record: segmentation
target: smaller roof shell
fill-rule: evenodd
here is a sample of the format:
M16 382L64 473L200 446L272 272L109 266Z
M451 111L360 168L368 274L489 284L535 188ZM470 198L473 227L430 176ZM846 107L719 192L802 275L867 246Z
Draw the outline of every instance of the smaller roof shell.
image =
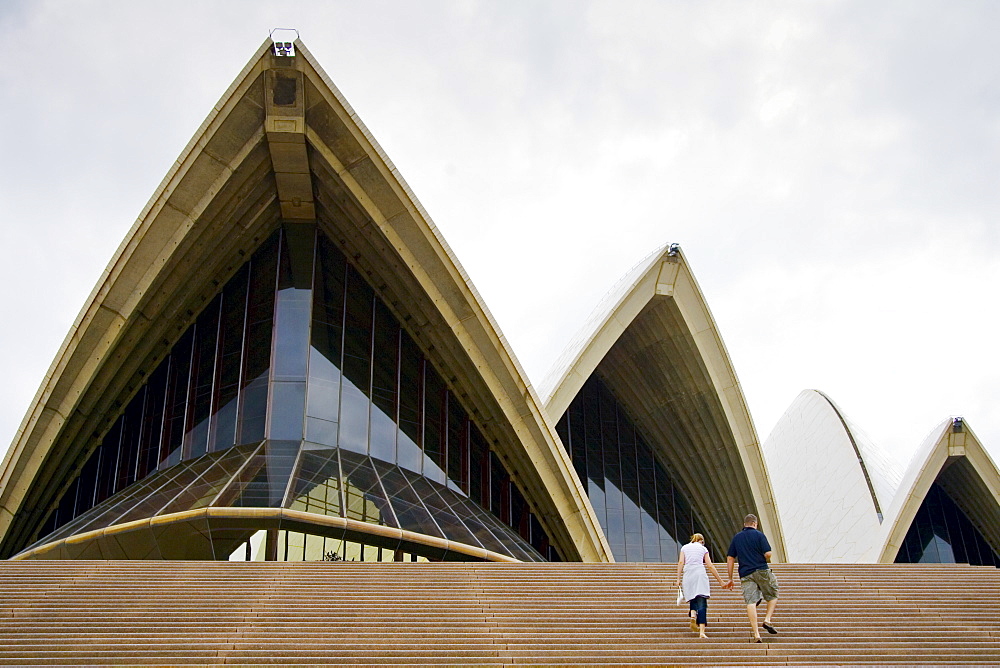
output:
M783 525L789 561L808 562L862 563L871 560L873 540L880 532L882 515L890 503L901 478L898 468L840 409L829 397L817 390L803 390L787 409L765 441L763 448Z
M638 264L610 291L540 385L547 412L553 422L558 422L591 374L598 372L674 475L691 502L697 507L709 533L727 537L739 529L746 512L756 512L779 560L785 559L784 541L758 439L736 374L711 312L689 267L677 245L664 245Z
M876 545L876 561L880 563L893 563L911 525L932 484L938 482L969 519L995 551L1000 551L1000 471L964 418L948 418L934 428L914 455L885 518L880 538Z

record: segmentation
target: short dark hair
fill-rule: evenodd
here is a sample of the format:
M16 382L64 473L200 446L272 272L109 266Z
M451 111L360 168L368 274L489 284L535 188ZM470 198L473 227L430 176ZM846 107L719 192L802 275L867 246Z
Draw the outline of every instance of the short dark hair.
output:
M753 514L747 514L744 519L744 526L748 526L752 524L757 524L758 520L757 516Z

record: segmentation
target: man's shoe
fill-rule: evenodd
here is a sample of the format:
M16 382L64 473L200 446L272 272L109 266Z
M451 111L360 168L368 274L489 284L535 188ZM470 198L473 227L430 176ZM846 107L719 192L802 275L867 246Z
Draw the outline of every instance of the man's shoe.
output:
M761 626L770 634L776 634L778 633L777 629L768 622L764 621Z

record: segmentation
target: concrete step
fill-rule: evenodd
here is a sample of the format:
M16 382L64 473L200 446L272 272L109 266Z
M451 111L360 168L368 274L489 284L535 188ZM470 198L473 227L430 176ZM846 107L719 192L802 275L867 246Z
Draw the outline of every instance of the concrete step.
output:
M169 562L0 562L0 663L25 665L114 664L190 664L493 665L566 664L612 665L713 664L750 665L948 664L959 665L1000 665L1000 570L959 565L776 565L782 593L775 622L781 632L750 645L743 602L737 593L719 592L710 600L709 640L696 640L688 629L685 606L673 606L674 564L372 564Z

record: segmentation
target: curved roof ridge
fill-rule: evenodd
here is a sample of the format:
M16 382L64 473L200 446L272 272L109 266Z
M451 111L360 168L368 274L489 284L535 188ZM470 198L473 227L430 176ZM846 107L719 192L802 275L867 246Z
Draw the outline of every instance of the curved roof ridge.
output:
M611 317L617 307L635 287L638 281L651 265L664 256L671 244L668 243L658 247L637 262L608 289L566 345L560 355L552 365L539 385L538 392L547 405L560 383L589 343Z
M1000 552L1000 470L969 425L963 417L955 416L945 419L932 429L912 456L886 518L878 543L875 547L877 561L888 564L894 561L917 512L931 487L944 472L959 461L966 462L984 487L979 490L971 490L982 504L979 510L988 514L992 521L980 526L991 532L993 550Z
M895 462L888 457L887 453L872 440L865 431L852 421L829 395L819 389L813 390L825 399L840 419L853 447L881 521L899 486L902 474Z

